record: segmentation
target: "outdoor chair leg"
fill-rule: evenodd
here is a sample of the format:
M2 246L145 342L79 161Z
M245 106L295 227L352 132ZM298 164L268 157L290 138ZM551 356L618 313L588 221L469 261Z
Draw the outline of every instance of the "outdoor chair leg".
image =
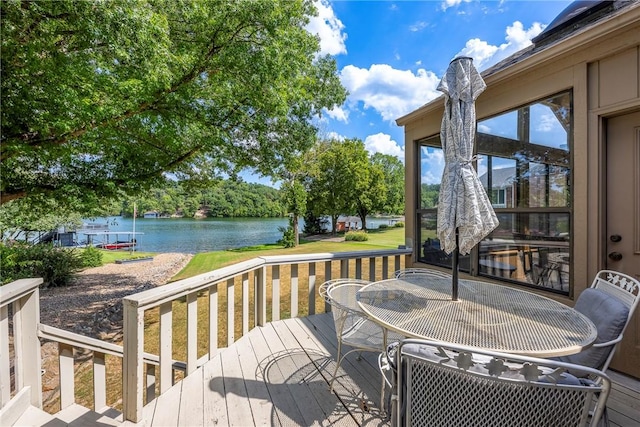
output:
M333 392L333 385L337 375L338 370L342 360L341 349L342 344L340 340L338 340L337 358L336 362L336 366L333 373L332 377L330 381L330 392Z

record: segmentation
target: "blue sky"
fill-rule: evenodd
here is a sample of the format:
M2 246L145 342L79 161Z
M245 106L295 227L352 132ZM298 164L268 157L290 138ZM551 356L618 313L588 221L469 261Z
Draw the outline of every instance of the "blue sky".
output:
M449 63L454 57L462 55L474 58L474 65L481 71L529 45L531 39L537 35L572 2L567 0L506 0L496 1L460 0L406 1L315 0L319 15L311 20L307 30L320 36L322 53L334 56L337 62L340 79L350 94L343 105L325 113L319 123L322 138L360 138L371 153L379 152L397 156L404 161L404 141L403 128L396 125L395 120L439 96L436 88ZM247 181L273 185L269 179L260 179L247 174L242 177Z

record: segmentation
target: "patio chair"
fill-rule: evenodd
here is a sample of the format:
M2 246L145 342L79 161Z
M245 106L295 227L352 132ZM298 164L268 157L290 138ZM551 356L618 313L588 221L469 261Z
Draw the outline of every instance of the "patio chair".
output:
M334 279L323 283L319 289L320 295L331 305L338 345L335 368L330 383L330 390L333 391L333 386L340 366L347 355L353 352L371 351L379 353L385 350L389 340L395 341L405 338L395 333L389 332L384 328L370 320L360 308L356 300L356 294L359 290L370 282L357 279ZM385 383L384 378L381 378L381 410L383 410ZM342 355L343 344L353 348ZM357 358L360 360L360 353Z
M619 343L623 338L624 332L631 319L640 299L640 281L632 277L622 273L610 270L601 270L596 275L590 287L582 292L576 302L574 308L590 319L596 326L598 335L594 344L589 348L577 354L558 357L557 360L598 369L603 371L607 370Z
M555 283L557 282L560 290L562 287L562 277L560 268L558 264L549 258L549 248L538 248L538 253L537 260L532 264L533 282L537 285L553 289L555 288Z
M451 278L451 274L441 271L432 269L422 268L404 268L406 269L401 269L394 272L394 277L399 278L416 275L429 275L437 277L446 278Z
M398 426L421 425L450 427L487 426L551 427L556 426L594 426L598 424L610 392L610 379L603 373L596 370L560 362L514 355L432 341L409 339L390 349L388 357L394 361L397 396L396 407L392 411ZM576 371L597 379L593 382L584 383L567 371ZM592 416L589 409L594 398L597 402Z

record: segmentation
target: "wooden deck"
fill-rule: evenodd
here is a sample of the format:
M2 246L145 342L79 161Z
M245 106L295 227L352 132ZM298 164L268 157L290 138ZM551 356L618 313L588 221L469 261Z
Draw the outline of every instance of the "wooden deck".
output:
M332 318L329 313L307 317L278 321L253 330L234 345L224 350L197 372L178 384L145 408L145 424L151 426L196 426L200 425L261 426L297 425L302 426L325 425L365 426L389 425L388 421L380 411L380 377L377 366L377 355L365 352L360 360L353 354L344 360L333 394L329 390L328 382L335 367L336 341ZM624 427L640 426L640 382L612 373L616 382L608 404L610 425Z
M144 408L145 426L201 426L205 425L262 426L296 425L303 426L326 425L361 426L388 425L379 408L381 379L378 373L376 354L364 352L361 361L353 354L344 361L332 394L328 384L335 367L336 341L331 315L326 314L269 323L264 327L256 328L201 368Z
M342 364L334 391L330 392L328 383L335 367L336 341L331 313L278 321L255 329L219 354L144 408L144 421L139 425L152 426L334 426L381 426L390 424L380 409L380 376L377 366L377 355L365 352L359 361L353 352ZM614 384L608 403L610 426L627 427L640 426L640 382L610 371ZM73 405L52 417L45 413L27 414L19 425L65 426L122 425L122 416L112 410L99 414L77 405Z

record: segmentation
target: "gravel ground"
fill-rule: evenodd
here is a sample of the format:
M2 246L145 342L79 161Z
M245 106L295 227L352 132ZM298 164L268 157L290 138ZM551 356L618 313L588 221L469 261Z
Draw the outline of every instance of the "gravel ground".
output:
M87 269L77 274L69 286L45 289L40 289L40 322L52 326L87 336L117 343L122 342L122 297L165 284L189 262L193 255L178 253L165 253L154 256L153 260L126 264L109 264L99 267ZM47 342L42 344L43 370L43 391L45 407L54 403L57 397L58 381L58 352L56 343Z
M125 296L165 284L187 264L193 256L189 254L173 253L165 253L154 256L153 260L126 264L110 264L84 270L76 275L69 286L44 289L40 290L40 301L41 323L101 339L107 328L112 329L122 327L120 317L120 325L107 325L103 322L107 315L112 320L117 321L111 314L115 311L121 313L121 300Z

